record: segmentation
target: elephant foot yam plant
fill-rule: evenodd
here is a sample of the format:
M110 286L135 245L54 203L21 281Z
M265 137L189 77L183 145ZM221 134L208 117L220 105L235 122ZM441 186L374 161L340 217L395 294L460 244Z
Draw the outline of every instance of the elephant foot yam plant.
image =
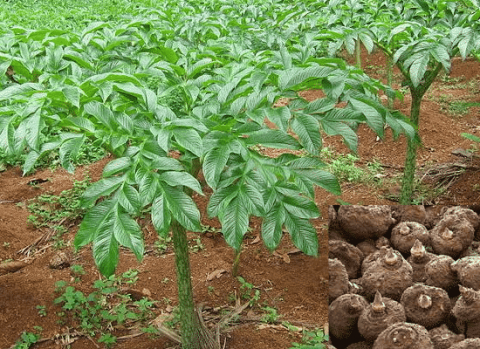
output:
M104 167L102 178L85 191L80 205L86 212L73 242L77 250L91 243L94 260L103 275L112 276L120 258L120 247L131 249L140 262L144 256L144 242L138 216L149 215L156 231L163 239L172 236L176 263L182 343L188 349L219 347L219 328L214 335L205 329L195 309L190 273L186 231L201 232L201 216L192 195L204 195L204 186L210 188L207 215L220 221L225 242L235 250L233 274L240 272L242 242L253 216L261 220L260 234L267 248L272 251L278 247L286 231L294 245L307 255L317 256L319 250L317 232L311 221L320 215L315 199L315 188L320 187L336 195L340 194L340 184L319 159L323 135L341 135L349 149L356 152L358 142L356 131L359 124L365 124L382 138L387 124L397 138L402 134L412 140L418 137L413 123L400 113L386 108L378 98L381 90L393 97L400 94L340 59L323 57L323 41L316 40L318 13L305 3L286 17L276 15L285 11L283 2L271 2L246 8L235 3L207 2L200 7L190 6L188 1L172 6L171 0L156 4L156 9L137 9L136 15L109 22L91 22L76 30L36 30L5 26L0 30L0 153L21 163L24 175L33 172L45 158L55 153L61 165L72 173L85 143L112 154L112 160ZM385 233L393 222L390 216L368 229L376 237ZM298 92L314 88L323 90L323 97L309 103ZM260 150L270 148L288 150L275 158L267 156ZM289 105L274 107L280 98L289 98ZM4 77L12 66L14 80ZM304 24L290 26L297 16ZM371 217L381 217L385 207ZM361 38L371 43L363 33Z
M359 255L350 247L355 243L360 247L364 256L359 270L354 279L345 280L345 276L351 277L344 269L342 282L344 286L348 282L358 284L360 291L355 293L348 287L337 288L336 298L331 304L340 300L360 296L372 303L359 315L355 328L351 318L346 328L339 320L344 315L342 308L337 306L329 310L331 339L333 345L343 347L368 345L372 348L448 348L460 345L474 345L480 336L480 293L478 281L480 277L480 258L473 250L479 245L474 232L478 227L479 212L473 207L453 207L413 209L403 208L404 212L426 212L424 223L430 219L434 223L428 227L418 222L405 221L397 214L396 221L375 241L361 231L357 237L354 230L342 231L343 227L350 229L353 225L344 222L334 236L341 236L344 240L330 243L335 254L339 255L337 263L355 264ZM384 212L384 217L377 217L377 222L392 221L390 208L381 209L376 205L373 212ZM369 212L369 207L354 206L349 207L349 212ZM343 208L334 208L338 220ZM435 210L437 218L427 218ZM438 239L442 239L442 249L438 247ZM344 332L351 328L350 337ZM336 265L337 270L343 270L342 266ZM341 296L341 290L349 290ZM357 214L355 221L361 220Z

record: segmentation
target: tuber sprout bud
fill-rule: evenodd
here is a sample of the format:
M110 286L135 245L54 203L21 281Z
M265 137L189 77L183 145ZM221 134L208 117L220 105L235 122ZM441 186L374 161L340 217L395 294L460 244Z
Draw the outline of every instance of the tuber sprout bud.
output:
M377 289L374 300L372 304L372 310L376 313L383 313L385 309L385 305L382 301L382 298L380 293Z
M420 295L418 299L418 304L421 308L426 309L431 307L432 305L432 298L427 295Z
M392 248L391 250L390 248L386 255L384 260L386 264L390 265L391 266L395 265L397 262L398 258L395 253L394 255Z
M415 242L410 251L412 256L416 258L421 258L425 255L426 251L426 250L421 241L417 239L416 238Z
M441 237L445 240L452 240L454 235L454 234L450 229L446 228L445 228L441 234Z

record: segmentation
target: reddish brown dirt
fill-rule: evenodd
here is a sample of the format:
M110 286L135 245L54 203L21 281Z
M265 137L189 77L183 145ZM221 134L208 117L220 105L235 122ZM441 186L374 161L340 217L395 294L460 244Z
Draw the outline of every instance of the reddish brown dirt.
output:
M259 221L252 221L252 231L247 237L240 266L240 274L261 291L261 302L277 308L283 319L293 323L323 327L327 322L327 245L326 220L320 219L315 222L320 243L320 258L315 259L299 254L289 254L289 264L281 256L294 247L286 237L278 249L280 256L271 254L255 238L259 232ZM459 88L458 84L441 82L435 83L422 107L420 132L424 145L418 156L418 166L425 171L426 167L439 164L460 163L472 167L453 181L447 191L435 199L437 204L471 204L480 202L480 159L476 157L466 161L452 154L452 150L472 148L472 142L461 137L459 133L466 132L480 136L480 121L479 108L471 108L466 116L449 116L438 99L443 96L471 101L479 101L480 63L473 61L465 62L454 60L451 78L461 78L467 87ZM57 251L50 247L41 253L37 253L28 266L14 273L0 276L0 348L7 348L13 345L23 331L33 331L33 326L42 326L44 338L66 333L69 329L56 323L59 306L54 305L54 285L57 280L71 280L70 269L55 270L48 268L48 262ZM57 194L72 187L72 180L82 180L86 166L71 175L63 170L45 170L28 177L22 177L20 169L14 168L0 174L0 261L8 259L22 259L15 252L35 241L43 233L27 224L28 212L25 207L26 201L46 192ZM191 239L199 237L206 249L191 254L193 281L196 302L212 307L230 305L229 294L240 294L240 283L231 275L232 251L219 234L190 234ZM155 313L167 312L168 308L162 300L167 298L177 305L173 256L170 249L163 257L148 253L140 264L131 253L122 250L118 273L133 268L139 270L139 278L134 290L149 289L151 299L159 301ZM250 348L269 349L290 348L292 341L300 342L300 335L275 326L261 327L261 323L252 321L231 327L227 340L227 348ZM385 165L385 174L391 178L399 176L404 162L405 138L394 142L388 129L384 140L377 141L373 132L365 127L359 127L359 156L362 164L375 160ZM340 200L355 204L394 204L384 196L398 193L398 188L385 185L374 187L361 184L342 183L342 196L335 196L321 189L317 189L317 202L325 219L328 205L338 204ZM91 257L91 247L80 250L76 264L82 265L87 273L76 286L86 293L92 291L91 284L100 277ZM177 348L174 343L163 338L151 339L144 335L119 341L115 348ZM373 75L379 72L371 66L384 67L384 57L379 53L364 57L365 71ZM324 144L340 152L348 152L342 140L337 137L325 137ZM150 223L145 219L142 223L146 246L152 246L156 238ZM105 159L88 167L92 180L99 180L104 165L111 159ZM93 348L97 346L89 339L82 337L70 344L72 349ZM219 278L206 282L206 275L218 269L228 270ZM407 114L409 110L409 95L401 102L396 102L396 107ZM32 178L51 179L35 189L27 184ZM75 224L63 238L71 243L77 228ZM47 341L34 348L61 348L52 341ZM46 305L47 317L39 317L36 305ZM318 91L309 91L304 96L310 100L319 97ZM219 228L217 220L204 219L203 224ZM195 198L201 210L205 212L206 199ZM215 292L208 292L208 286L213 286ZM260 314L258 308L249 317ZM115 334L121 336L129 334L124 331ZM71 250L71 245L63 250ZM477 86L475 91L470 86Z

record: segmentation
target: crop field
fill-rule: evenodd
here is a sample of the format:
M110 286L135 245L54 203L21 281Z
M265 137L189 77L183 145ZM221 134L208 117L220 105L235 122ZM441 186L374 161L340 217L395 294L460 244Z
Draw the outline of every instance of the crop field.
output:
M120 0L50 1L9 0L0 7L0 348L267 348L322 348L328 339L328 255L327 210L332 204L439 204L460 205L480 203L480 13L478 1L334 1Z

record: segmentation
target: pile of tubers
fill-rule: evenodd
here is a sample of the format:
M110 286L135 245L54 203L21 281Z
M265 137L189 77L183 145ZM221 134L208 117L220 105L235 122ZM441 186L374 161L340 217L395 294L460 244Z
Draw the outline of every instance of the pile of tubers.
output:
M368 206L346 205L329 207L329 314L330 348L347 349L408 349L443 349L480 348L480 207L444 206Z

